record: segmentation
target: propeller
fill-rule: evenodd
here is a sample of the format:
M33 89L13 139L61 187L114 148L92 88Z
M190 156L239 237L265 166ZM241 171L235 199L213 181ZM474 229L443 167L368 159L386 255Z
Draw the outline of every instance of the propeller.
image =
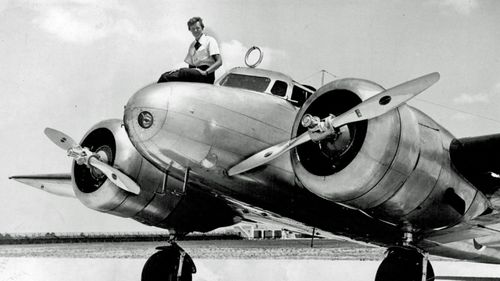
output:
M54 143L61 148L65 150L68 150L74 147L78 147L80 145L70 137L63 133L57 130L50 128L46 128L44 131L45 135Z
M338 128L351 123L374 118L384 114L397 107L424 91L438 81L440 77L439 73L434 72L409 81L405 82L371 97L354 107L338 116L331 115L321 120L317 117L306 114L301 121L302 125L309 129L299 136L270 147L259 152L239 163L228 170L228 175L231 176L239 174L264 164L278 157L293 148L310 140L319 141L330 135L340 134Z
M61 148L67 151L69 157L72 157L80 165L84 164L95 168L102 172L107 178L117 186L122 189L137 195L140 191L140 187L129 177L118 169L107 164L99 160L100 156L98 154L91 152L87 147L82 147L70 137L64 133L51 128L47 128L43 131L51 141Z

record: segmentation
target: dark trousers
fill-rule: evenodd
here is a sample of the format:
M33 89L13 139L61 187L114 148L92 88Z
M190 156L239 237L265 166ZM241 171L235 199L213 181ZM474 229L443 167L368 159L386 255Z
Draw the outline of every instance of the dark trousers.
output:
M197 69L198 68L202 70L206 70L209 66L201 66L196 68L190 66L190 68L183 68L176 70L166 72L159 77L158 83L171 82L175 81L192 82L206 83L213 84L215 80L215 73L211 73L205 76L200 73Z

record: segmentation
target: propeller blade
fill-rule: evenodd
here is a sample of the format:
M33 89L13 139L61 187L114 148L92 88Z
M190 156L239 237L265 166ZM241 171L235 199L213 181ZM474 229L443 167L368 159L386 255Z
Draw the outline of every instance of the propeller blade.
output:
M228 170L228 175L231 176L242 173L273 160L294 147L295 147L310 140L311 138L309 133L305 132L300 136L290 140L288 140L263 150L234 166Z
M131 179L128 176L117 169L99 160L95 157L92 157L93 153L86 148L82 148L79 144L66 134L57 130L50 128L46 128L44 132L50 140L58 146L67 151L68 151L68 156L73 157L78 164L88 164L98 169L107 176L107 178L117 186L122 189L137 195L140 191L140 187Z
M350 123L374 118L384 114L397 107L419 94L437 82L440 78L440 73L434 72L403 83L382 92L364 101L360 104L340 115L330 120L330 123L335 129ZM278 157L294 147L311 140L310 132L306 132L298 137L288 141L283 142L268 148L257 153L229 169L228 173L229 177L249 170L264 164Z
M93 157L89 158L89 164L103 172L111 182L112 182L120 188L124 190L132 193L136 195L140 193L140 187L131 179L126 175L117 169L105 163L104 163Z
M54 129L50 128L45 128L44 132L49 139L54 143L61 148L65 150L67 150L71 148L79 146L79 144L70 137L64 133Z
M434 72L398 85L382 92L364 101L360 104L333 119L331 124L336 128L337 128L350 123L374 118L384 114L397 107L419 94L437 82L440 78L440 73Z

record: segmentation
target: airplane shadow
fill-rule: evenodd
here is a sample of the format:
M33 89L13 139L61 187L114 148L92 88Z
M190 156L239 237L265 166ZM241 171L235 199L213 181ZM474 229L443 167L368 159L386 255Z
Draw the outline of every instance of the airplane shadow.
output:
M437 276L436 275L435 280L445 280L456 281L454 280L461 281L500 281L500 278L492 277L475 277L455 276Z

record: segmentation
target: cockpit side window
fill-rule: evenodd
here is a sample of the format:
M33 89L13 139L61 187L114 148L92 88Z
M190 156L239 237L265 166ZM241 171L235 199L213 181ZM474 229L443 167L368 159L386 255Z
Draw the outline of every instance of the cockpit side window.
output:
M245 75L231 73L226 76L220 83L221 86L225 86L230 87L239 88L261 92L265 92L271 80L270 78L264 77Z
M276 80L271 90L271 93L274 95L278 96L283 97L286 95L287 87L288 86L286 82L278 80Z
M291 102L295 104L297 106L302 106L303 104L307 99L311 93L306 91L300 87L294 86L292 92L291 98Z

